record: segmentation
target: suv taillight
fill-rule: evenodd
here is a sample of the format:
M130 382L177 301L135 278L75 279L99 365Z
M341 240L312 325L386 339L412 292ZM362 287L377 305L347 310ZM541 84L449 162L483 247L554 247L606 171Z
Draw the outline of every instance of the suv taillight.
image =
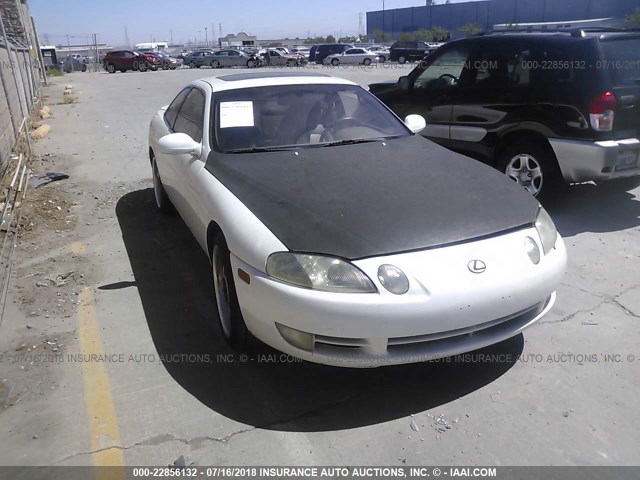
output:
M617 102L616 96L611 92L607 92L600 95L591 101L589 110L591 127L596 131L600 131L605 132L612 131L614 125L615 113Z

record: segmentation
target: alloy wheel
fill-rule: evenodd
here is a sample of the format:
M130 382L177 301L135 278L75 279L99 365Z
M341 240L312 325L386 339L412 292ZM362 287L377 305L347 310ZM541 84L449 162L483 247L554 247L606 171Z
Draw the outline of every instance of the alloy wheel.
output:
M505 170L505 174L528 191L532 196L537 196L542 189L543 183L543 174L542 169L538 161L532 156L528 154L518 154L511 159L507 165Z

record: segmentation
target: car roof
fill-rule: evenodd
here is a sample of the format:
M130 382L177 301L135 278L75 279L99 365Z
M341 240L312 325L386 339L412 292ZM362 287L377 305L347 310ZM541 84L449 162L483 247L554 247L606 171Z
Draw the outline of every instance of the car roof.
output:
M323 74L313 73L309 72L303 73L269 72L271 73L254 73L234 74L207 78L193 82L189 85L201 85L204 83L209 85L213 92L228 90L270 86L299 85L358 85L348 80Z

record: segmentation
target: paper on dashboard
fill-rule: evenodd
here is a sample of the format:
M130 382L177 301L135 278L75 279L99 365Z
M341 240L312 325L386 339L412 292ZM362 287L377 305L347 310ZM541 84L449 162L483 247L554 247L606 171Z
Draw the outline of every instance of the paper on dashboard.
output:
M220 102L220 128L245 127L254 127L254 110L252 101L234 101L232 102Z

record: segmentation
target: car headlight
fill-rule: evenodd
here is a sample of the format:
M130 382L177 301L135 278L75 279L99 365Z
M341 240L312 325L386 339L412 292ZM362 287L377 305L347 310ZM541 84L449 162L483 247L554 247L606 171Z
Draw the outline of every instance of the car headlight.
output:
M267 260L266 270L268 275L285 283L301 287L329 292L354 293L376 293L377 289L367 275L350 263L340 259L326 256L292 253L288 252L273 253Z
M541 239L543 250L545 255L549 253L554 247L556 243L558 234L554 222L544 208L541 207L537 218L535 222L535 227Z

